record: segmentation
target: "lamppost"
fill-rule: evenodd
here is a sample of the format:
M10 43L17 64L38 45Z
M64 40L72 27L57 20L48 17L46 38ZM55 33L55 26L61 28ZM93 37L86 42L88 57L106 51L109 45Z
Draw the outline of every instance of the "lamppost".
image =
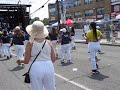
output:
M59 6L59 2L60 1L56 0L57 8L57 14L58 18L57 16L58 22L58 28L60 31L60 14L59 9L60 11Z
M93 8L93 12L96 20L97 20L97 15L96 8Z

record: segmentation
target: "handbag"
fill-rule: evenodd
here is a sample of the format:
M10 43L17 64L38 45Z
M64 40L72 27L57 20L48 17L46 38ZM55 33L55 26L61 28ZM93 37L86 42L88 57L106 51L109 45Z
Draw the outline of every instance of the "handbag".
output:
M31 64L29 68L28 72L27 72L22 76L25 76L24 81L24 82L29 84L30 82L30 78L29 73L32 65L35 61L41 52L41 51L43 48L46 42L47 41L45 41L42 47L42 48L37 55Z

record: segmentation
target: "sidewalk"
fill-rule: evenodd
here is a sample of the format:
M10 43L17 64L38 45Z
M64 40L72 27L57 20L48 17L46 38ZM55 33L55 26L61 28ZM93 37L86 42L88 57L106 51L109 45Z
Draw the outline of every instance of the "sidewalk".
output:
M76 33L75 38L75 42L78 43L85 43L85 41L82 35L83 31L82 29L75 29ZM113 42L107 42L106 39L102 39L100 43L102 44L100 45L104 45L115 46L120 46L120 32L118 32L118 40L117 38L116 42L111 43Z
M106 39L102 39L100 42L101 46L102 45L115 46L120 46L120 39L118 40L115 41L117 42L107 42ZM75 39L75 43L84 43L85 45L85 40L81 40Z

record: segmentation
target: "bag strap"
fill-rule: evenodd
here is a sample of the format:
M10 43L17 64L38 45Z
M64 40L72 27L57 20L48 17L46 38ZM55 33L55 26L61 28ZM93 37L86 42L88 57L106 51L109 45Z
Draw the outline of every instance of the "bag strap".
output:
M41 51L45 45L46 41L46 39L41 49L33 61L30 66L28 72L28 74L30 70L32 65L35 61L41 52Z

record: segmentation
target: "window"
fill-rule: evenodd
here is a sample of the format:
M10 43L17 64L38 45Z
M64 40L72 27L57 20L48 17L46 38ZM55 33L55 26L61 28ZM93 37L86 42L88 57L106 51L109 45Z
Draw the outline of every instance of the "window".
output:
M118 0L111 0L112 3L120 1Z
M120 10L120 6L119 5L115 5L114 8L114 12L116 12Z
M84 12L86 17L87 16L92 16L93 14L93 10L92 9L90 10L85 10Z
M92 0L84 0L84 3L87 4L92 3Z
M99 2L104 0L96 0L96 2Z
M103 14L104 14L105 11L104 8L100 7L102 8L98 8L97 7L96 12L98 15Z
M76 0L74 3L74 7L79 6L80 6L80 2L81 4L80 0Z
M81 16L81 12L79 11L77 11L74 13L75 17L80 17Z

